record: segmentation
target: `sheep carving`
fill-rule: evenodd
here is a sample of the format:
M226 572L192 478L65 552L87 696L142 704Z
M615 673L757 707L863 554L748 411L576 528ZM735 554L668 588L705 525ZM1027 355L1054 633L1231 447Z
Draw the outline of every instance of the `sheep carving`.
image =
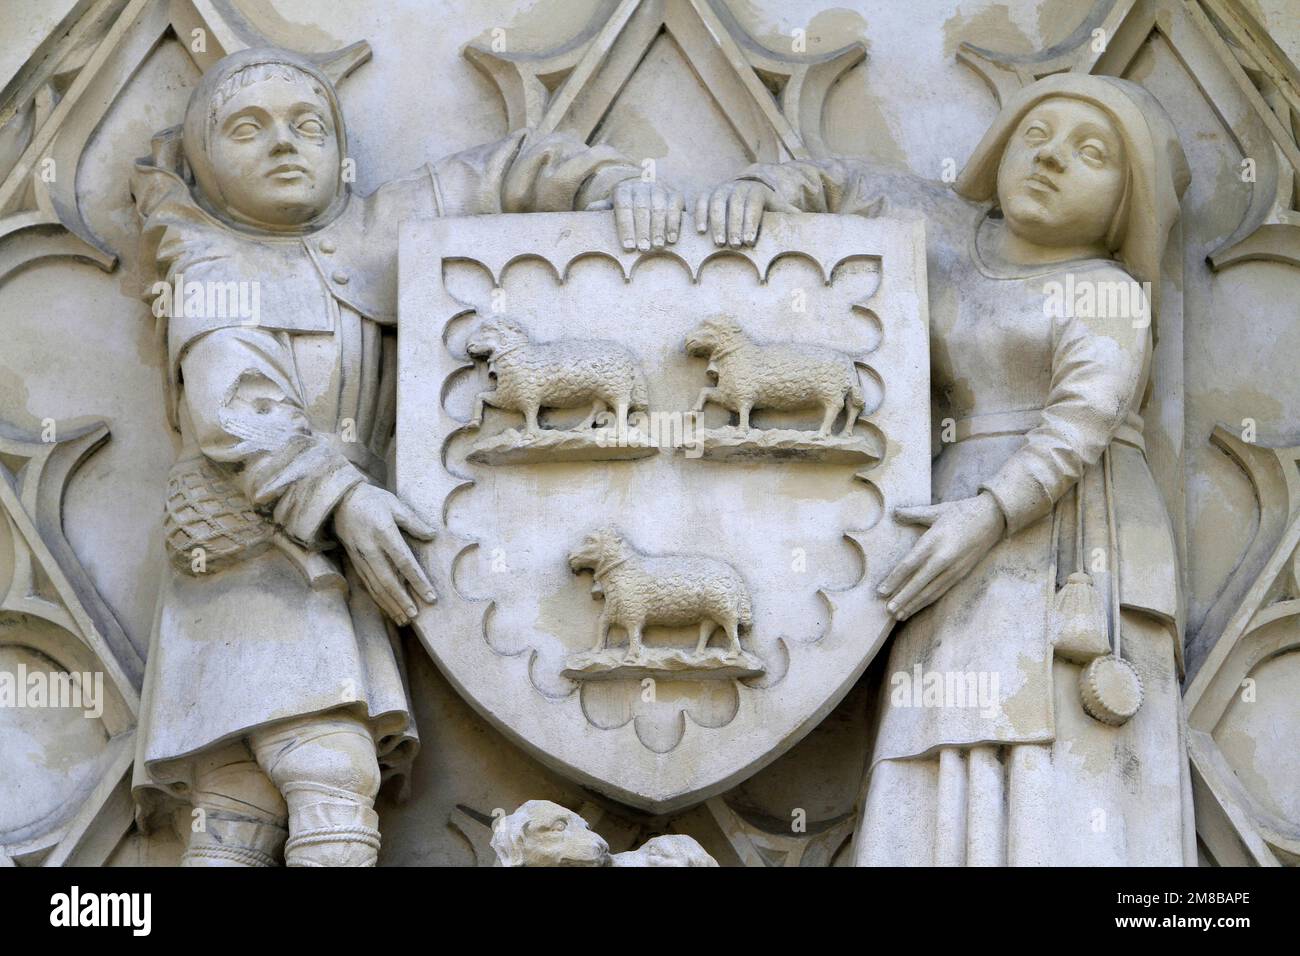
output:
M606 648L611 627L622 627L628 635L627 659L632 660L641 654L643 630L647 625L672 626L699 625L696 654L703 653L713 632L720 627L727 633L729 657L741 654L739 631L753 626L752 601L741 575L727 562L700 555L645 555L633 547L615 529L605 528L588 534L581 545L569 555L569 567L575 574L591 569L598 592L604 594L604 606L597 627L596 653Z
M481 427L485 405L524 414L527 433L536 436L541 430L537 419L542 408L565 409L591 404L590 415L573 430L590 429L600 414L608 409L617 415L617 428L626 429L629 412L648 410L647 382L634 357L624 348L612 342L597 340L560 340L548 343L531 342L525 330L515 321L503 318L486 321L469 338L466 348L472 358L487 360L489 376L495 379L496 388L477 394L469 426Z
M829 347L791 343L759 343L749 338L735 320L719 315L704 321L686 336L685 347L688 355L709 357L709 373L715 384L702 390L693 409L699 413L710 401L738 414L740 430L748 431L751 411L756 408L789 411L820 407L824 415L817 436L827 438L841 408L847 415L841 434L848 437L866 404L852 357Z

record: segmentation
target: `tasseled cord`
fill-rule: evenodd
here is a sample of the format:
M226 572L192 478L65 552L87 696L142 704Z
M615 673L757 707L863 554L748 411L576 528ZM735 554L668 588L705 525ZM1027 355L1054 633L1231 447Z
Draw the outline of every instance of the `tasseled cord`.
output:
M1083 475L1074 487L1075 507L1075 568L1061 589L1055 593L1054 612L1052 616L1052 638L1055 655L1070 662L1086 665L1096 658L1110 652L1107 609L1104 600L1091 575L1085 568L1084 539ZM1053 566L1058 549L1061 522L1058 509L1053 532Z

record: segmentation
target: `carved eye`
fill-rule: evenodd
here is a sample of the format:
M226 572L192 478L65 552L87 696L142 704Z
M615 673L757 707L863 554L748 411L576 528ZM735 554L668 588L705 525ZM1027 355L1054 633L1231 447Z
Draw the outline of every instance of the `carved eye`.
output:
M1104 149L1101 145L1094 142L1084 143L1079 152L1082 157L1094 164L1101 164L1106 158L1106 153Z
M1049 135L1046 126L1040 122L1032 122L1026 129L1024 134L1026 141L1036 145L1046 141Z
M554 825L553 829L557 832L564 832L567 828L567 821L562 819L557 821Z
M298 124L299 131L310 137L323 137L326 131L324 124L318 118L312 117L307 117Z
M241 119L229 132L230 137L237 140L247 140L255 137L261 128L256 122L251 119Z

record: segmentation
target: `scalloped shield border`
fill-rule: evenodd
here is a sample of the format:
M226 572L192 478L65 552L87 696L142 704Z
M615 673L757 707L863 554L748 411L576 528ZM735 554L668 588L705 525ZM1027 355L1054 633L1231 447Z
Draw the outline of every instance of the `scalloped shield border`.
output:
M415 630L444 675L474 708L511 740L550 767L621 802L654 813L674 812L732 788L795 745L843 698L884 644L893 624L874 588L918 534L892 519L893 507L928 503L930 484L929 336L923 223L840 216L767 214L761 238L753 249L720 249L684 221L679 242L668 250L644 253L618 251L609 213L557 213L414 221L403 225L400 250L399 365L396 485L398 493L421 512L445 525L447 502L466 481L445 466L446 442L465 425L446 408L446 384L469 360L450 351L444 338L448 324L472 309L449 293L443 282L445 261L470 260L483 265L498 286L506 267L522 257L546 260L563 282L574 260L595 254L617 262L631 288L639 260L668 254L684 264L695 282L706 261L720 254L748 259L763 282L776 258L796 254L816 262L828 283L838 262L868 256L880 260L880 284L864 304L880 322L882 336L869 361L885 382L884 401L869 420L887 435L887 457L868 474L883 499L882 517L872 528L844 533L861 554L863 571L857 582L845 589L819 591L831 610L831 622L823 636L792 655L780 696L762 700L763 690L741 686L738 712L728 725L713 731L687 720L681 741L668 753L655 753L640 744L631 721L615 729L596 728L581 711L578 692L561 699L517 690L530 687L530 655L502 656L482 637L487 600L466 598L453 585L454 565L476 542L444 530L420 553L440 597L415 620Z

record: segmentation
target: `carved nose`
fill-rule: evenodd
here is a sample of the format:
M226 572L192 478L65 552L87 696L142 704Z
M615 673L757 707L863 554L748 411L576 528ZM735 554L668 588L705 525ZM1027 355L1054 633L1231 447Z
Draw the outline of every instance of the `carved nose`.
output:
M286 124L279 123L275 125L274 135L274 141L271 152L274 156L283 153L296 153L297 149L289 129Z
M1058 147L1052 144L1044 144L1037 152L1035 157L1037 161L1047 167L1056 171L1062 171L1065 167L1065 163Z

